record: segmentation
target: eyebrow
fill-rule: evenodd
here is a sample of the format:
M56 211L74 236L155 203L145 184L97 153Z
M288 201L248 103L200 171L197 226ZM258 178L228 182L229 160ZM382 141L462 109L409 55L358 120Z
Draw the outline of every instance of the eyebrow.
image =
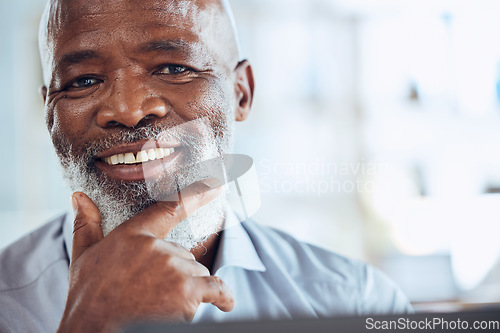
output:
M186 53L190 53L192 50L192 45L184 40L154 40L141 45L138 50L142 53L146 53L160 51L178 51Z
M77 64L82 62L86 60L100 58L99 54L97 52L90 50L86 50L82 51L79 51L73 52L63 55L60 62L63 66L67 66Z
M155 40L142 44L139 48L140 53L146 53L160 51L177 51L185 53L190 53L194 50L191 44L185 41L181 40ZM90 50L85 50L81 51L77 51L65 54L61 58L60 64L63 67L67 67L73 65L78 64L87 60L96 59L101 57L96 51Z

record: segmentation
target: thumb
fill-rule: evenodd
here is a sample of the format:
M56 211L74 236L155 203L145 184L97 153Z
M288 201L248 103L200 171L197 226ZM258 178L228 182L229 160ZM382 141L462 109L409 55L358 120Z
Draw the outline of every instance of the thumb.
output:
M72 262L76 260L90 247L104 238L101 227L101 218L100 213L97 207L88 196L81 192L75 192L72 196L72 204L75 211L75 217L73 229L73 239Z

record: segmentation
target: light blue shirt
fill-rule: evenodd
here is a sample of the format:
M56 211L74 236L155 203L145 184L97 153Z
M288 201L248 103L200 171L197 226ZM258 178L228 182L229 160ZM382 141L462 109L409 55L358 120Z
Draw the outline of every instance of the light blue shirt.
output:
M317 318L344 315L357 315L403 313L413 312L409 302L399 289L381 272L359 261L351 260L320 248L298 241L287 234L249 221L240 223L231 211L226 217L226 228L223 232L213 271L230 286L234 294L236 306L232 312L225 313L210 304L201 304L192 322L296 318L310 317ZM0 254L0 332L54 332L57 328L64 309L68 288L68 270L72 244L72 215L54 220L11 245Z

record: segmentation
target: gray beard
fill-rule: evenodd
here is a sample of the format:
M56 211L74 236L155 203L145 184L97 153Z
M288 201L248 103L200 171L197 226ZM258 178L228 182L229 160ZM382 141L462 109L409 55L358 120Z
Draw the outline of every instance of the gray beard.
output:
M89 145L82 157L75 157L67 153L63 155L58 153L63 167L63 175L71 190L85 192L99 209L101 214L101 224L104 236L108 235L114 229L121 224L163 198L178 191L197 181L205 179L210 176L208 171L203 168L202 162L218 156L224 151L228 151L231 134L227 129L219 138L213 136L213 130L206 125L197 123L198 129L203 128L200 132L187 134L183 131L177 131L176 128L165 130L155 127L145 127L124 134L109 140ZM109 179L96 169L91 161L97 153L112 146L114 142L132 142L146 138L160 141L170 136L182 142L184 146L188 147L189 154L181 170L166 170L162 179L136 182L120 182ZM220 230L224 218L226 203L226 193L223 193L211 202L200 208L176 226L164 240L176 243L189 250L197 247L203 243L213 234ZM72 151L71 146L66 143L67 151Z

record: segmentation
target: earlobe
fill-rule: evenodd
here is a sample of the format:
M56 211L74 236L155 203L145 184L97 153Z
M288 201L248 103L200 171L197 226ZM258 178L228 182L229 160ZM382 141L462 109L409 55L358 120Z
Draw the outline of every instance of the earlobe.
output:
M45 116L46 117L46 121L47 127L49 130L49 132L52 132L53 122L54 122L52 110L46 109L48 110ZM46 103L47 97L47 87L44 85L40 87L39 91L43 99L44 104Z
M47 94L47 88L44 84L43 86L41 86L39 90L41 95L42 95L43 100L44 104L46 102Z
M242 60L238 65L235 70L236 77L235 80L235 90L237 102L235 117L235 121L244 121L248 116L250 112L253 100L254 90L254 81L252 68L250 64L247 60Z

